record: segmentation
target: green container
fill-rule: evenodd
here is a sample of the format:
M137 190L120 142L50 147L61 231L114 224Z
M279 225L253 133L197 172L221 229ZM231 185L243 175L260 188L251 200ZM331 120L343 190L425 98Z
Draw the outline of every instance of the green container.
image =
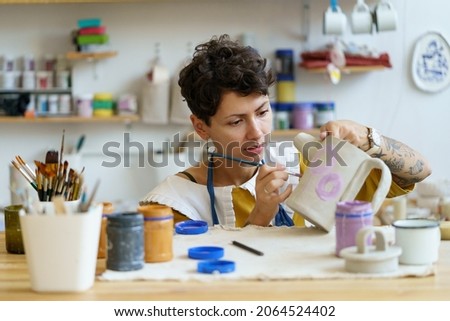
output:
M20 224L19 213L20 209L22 209L22 205L12 205L4 208L5 222L5 233L6 249L8 253L15 254L24 254L25 252L22 236L22 232Z

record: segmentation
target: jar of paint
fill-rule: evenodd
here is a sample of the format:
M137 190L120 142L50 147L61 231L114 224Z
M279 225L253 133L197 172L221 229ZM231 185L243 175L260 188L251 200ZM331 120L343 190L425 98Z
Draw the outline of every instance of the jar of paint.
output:
M316 127L320 127L330 121L335 120L335 106L334 102L322 102L318 103L315 103L316 112L315 113L314 122L314 126Z
M144 253L143 249L144 243L143 222L143 215L135 212L124 212L126 213L121 213L109 215L107 221L107 239L108 247L106 264L106 268L110 270L125 271L140 270L144 265Z
M293 127L297 129L301 129L303 130L308 129L312 129L314 126L314 112L315 108L313 103L309 103L306 102L302 103L296 103L294 106L292 114L293 122Z
M171 208L167 206L156 204L150 204L146 205L138 206L138 211L144 215L144 244L145 254L144 258L147 263L171 261L173 257L173 235L174 231L173 224L173 213Z
M336 256L339 256L340 251L344 248L356 245L356 235L359 230L364 227L373 225L373 213L371 203L362 201L358 201L343 201L337 203L335 215L336 229L336 247L335 252ZM368 238L368 242L370 242L372 238Z

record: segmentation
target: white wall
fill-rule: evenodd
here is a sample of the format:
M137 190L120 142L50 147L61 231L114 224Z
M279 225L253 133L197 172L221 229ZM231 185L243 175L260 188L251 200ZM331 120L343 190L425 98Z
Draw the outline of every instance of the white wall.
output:
M69 39L70 30L76 29L77 19L100 16L111 39L111 49L119 51L118 56L98 63L95 70L92 64L84 62L77 64L74 82L74 93L110 91L117 95L126 92L139 93L139 83L155 55L155 44L160 42L162 60L173 73L188 54L188 43L196 44L206 40L215 34L227 33L238 38L243 32L254 33L255 45L263 55L273 59L275 49L293 47L298 62L298 54L304 49L315 49L334 39L322 34L322 14L329 2L325 0L311 0L310 32L307 43L302 42L302 0L191 0L166 0L147 3L124 4L5 5L0 7L0 54L11 54L18 57L26 53L31 53L38 57L46 53L60 54L72 50ZM404 141L430 158L434 171L433 177L450 177L446 166L450 161L450 154L446 149L446 133L450 112L450 88L434 95L424 93L415 88L410 75L410 61L415 41L428 30L440 31L447 38L450 25L448 15L450 4L443 0L414 1L391 0L399 14L399 27L397 31L370 35L353 35L348 30L343 39L388 52L394 68L386 71L346 75L338 85L331 85L324 76L297 70L297 100L334 100L336 104L338 118L351 119L379 128L385 135ZM123 133L129 132L133 140L146 144L151 141L161 142L179 131L185 132L190 128L173 125L154 125L134 124L129 127L123 124L5 124L0 125L0 185L0 205L9 203L8 178L8 165L15 155L20 155L30 163L35 159L43 160L47 149L51 147L59 149L62 129L66 128L66 142L74 142L83 133L87 135L83 156L88 185L92 186L99 176L102 180L98 200L139 199L153 186L160 175L150 168L126 168L106 169L100 165L106 159L101 150L105 143L112 140L123 142ZM356 0L340 0L341 6L346 13L350 12ZM372 6L376 1L366 0Z

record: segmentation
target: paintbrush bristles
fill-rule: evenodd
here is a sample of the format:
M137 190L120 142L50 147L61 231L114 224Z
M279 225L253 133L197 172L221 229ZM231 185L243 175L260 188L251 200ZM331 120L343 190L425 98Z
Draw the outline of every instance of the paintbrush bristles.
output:
M84 171L84 166L81 172L79 172L70 167L68 161L63 161L64 145L64 137L65 131L63 131L60 153L54 150L50 150L46 152L45 162L34 160L36 167L33 171L20 156L16 156L16 160L10 162L33 187L37 192L40 201L51 201L57 196L63 197L65 201L71 201L80 199L84 186L84 181L82 175Z

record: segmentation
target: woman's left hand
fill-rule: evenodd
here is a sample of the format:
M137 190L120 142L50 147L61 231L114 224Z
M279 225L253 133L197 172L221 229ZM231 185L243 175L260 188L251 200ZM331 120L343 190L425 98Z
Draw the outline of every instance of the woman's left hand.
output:
M359 148L365 151L369 149L368 132L368 128L365 126L349 120L339 120L335 121L331 121L320 127L320 139L323 140L329 135L333 136L339 139L347 141Z

